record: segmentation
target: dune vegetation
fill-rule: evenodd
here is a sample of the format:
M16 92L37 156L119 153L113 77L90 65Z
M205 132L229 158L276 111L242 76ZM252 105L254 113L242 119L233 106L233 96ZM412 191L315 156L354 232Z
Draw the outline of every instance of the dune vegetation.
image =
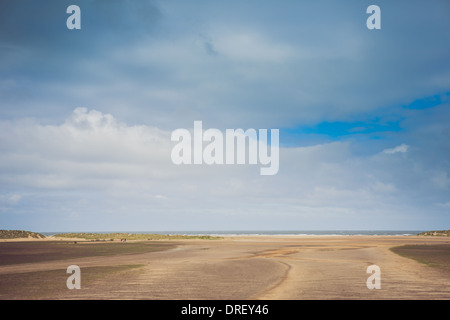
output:
M29 231L19 230L0 230L0 239L9 239L28 238L42 239L46 237L45 236L39 233Z
M450 230L442 230L438 231L430 231L424 232L417 234L420 236L439 236L450 237Z
M122 233L63 233L59 234L56 234L55 237L64 238L77 238L81 239L101 241L101 240L106 241L110 240L110 241L123 239L130 240L178 240L193 239L210 240L214 240L221 239L221 237L217 237L206 235L186 235L156 234Z

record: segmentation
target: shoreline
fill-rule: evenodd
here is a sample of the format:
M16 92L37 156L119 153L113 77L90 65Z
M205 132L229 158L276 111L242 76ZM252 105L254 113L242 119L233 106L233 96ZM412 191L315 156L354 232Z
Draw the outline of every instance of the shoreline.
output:
M395 234L391 235L387 234L372 234L368 235L362 234L354 234L350 235L344 234L197 234L201 236L205 235L213 237L219 237L223 239L206 239L194 238L190 239L186 238L174 239L165 238L159 239L127 239L128 243L130 241L136 242L137 241L218 241L226 239L233 239L237 240L242 239L268 240L273 239L284 239L288 240L297 239L301 239L340 238L373 238L375 239L390 238L421 239L436 239L443 240L447 239L450 243L450 237L429 235L399 234ZM28 242L59 241L100 242L116 242L121 240L119 238L109 239L93 239L73 237L60 237L56 236L46 236L43 238L35 238L31 237L25 238L20 238L0 239L0 242Z

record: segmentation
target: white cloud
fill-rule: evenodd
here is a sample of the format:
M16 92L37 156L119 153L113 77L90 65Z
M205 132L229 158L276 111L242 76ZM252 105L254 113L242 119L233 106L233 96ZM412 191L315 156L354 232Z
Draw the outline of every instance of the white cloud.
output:
M7 195L0 195L0 201L5 204L12 206L16 205L20 200L21 200L22 196L17 194L11 194Z
M437 203L438 206L446 208L450 208L450 200L449 202L441 203Z
M406 153L408 151L409 147L409 146L405 144L402 144L398 146L397 147L383 150L383 153L389 154L402 153Z
M163 173L166 177L170 175L170 170L162 170L170 165L170 147L169 133L150 126L129 126L119 122L111 115L83 108L77 108L69 119L61 125L42 125L38 123L26 121L13 122L0 122L1 131L8 133L0 137L0 142L3 152L0 157L0 165L3 181L39 187L59 187L82 186L81 180L87 185L127 178L159 178ZM11 181L11 173L15 174Z
M413 181L423 182L423 190L433 191L447 185L448 179L444 174L437 175L439 181L434 181L409 158L407 162L380 154L358 157L353 154L351 142L336 142L298 148L280 148L280 169L277 175L268 177L259 175L259 165L173 165L170 155L174 144L170 140L170 132L148 125L128 125L119 121L112 115L78 107L67 120L58 125L43 125L35 121L0 121L0 131L8 133L0 137L0 184L2 188L1 206L3 211L12 212L21 200L20 194L27 192L27 203L36 214L57 216L64 221L75 217L81 222L91 218L99 225L106 219L117 226L125 227L123 219L128 219L127 228L165 228L195 229L204 224L216 229L250 228L254 222L261 227L298 228L305 226L312 228L332 226L330 218L339 226L368 226L375 213L378 218L378 227L389 227L389 221L410 210L416 200L420 200L414 183L404 180L403 174ZM437 198L430 198L433 204L445 202ZM395 147L397 153L408 148Z
M0 193L0 211L3 212L9 211L11 209L19 203L22 198L22 196L18 194L5 194L1 195Z
M216 48L219 54L222 54L234 60L251 62L253 63L282 62L291 57L295 56L294 50L288 45L274 42L266 38L260 34L249 32L244 32L240 31L235 33L228 33L222 36L218 36L214 43L214 48Z

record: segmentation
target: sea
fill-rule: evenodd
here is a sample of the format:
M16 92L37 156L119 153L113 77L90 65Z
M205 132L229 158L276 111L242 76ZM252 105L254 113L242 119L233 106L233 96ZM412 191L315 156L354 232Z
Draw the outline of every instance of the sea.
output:
M142 234L153 234L176 235L191 235L200 236L204 235L215 236L245 236L258 235L262 236L266 235L289 236L305 236L309 235L320 236L350 236L348 235L361 236L367 235L376 236L404 236L415 235L428 230L282 230L284 231L276 230L229 230L225 231L215 230L193 231L174 230L170 231L97 231L69 231L72 233L117 233ZM46 236L52 236L61 233L67 233L67 231L63 232L39 232Z

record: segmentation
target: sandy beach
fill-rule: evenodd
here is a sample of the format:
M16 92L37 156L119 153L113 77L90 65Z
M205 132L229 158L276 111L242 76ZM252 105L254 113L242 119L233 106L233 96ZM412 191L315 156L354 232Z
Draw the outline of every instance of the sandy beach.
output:
M166 299L170 300L199 299L227 300L232 299L294 300L307 299L450 299L450 266L433 267L394 253L389 248L405 245L444 245L447 251L450 244L450 238L408 236L230 236L220 240L147 241L149 245L162 246L157 251L138 253L128 253L123 251L119 254L7 264L0 265L0 299ZM79 291L66 289L66 268L70 265L78 265L81 270L82 287ZM47 275L46 286L50 286L48 291L23 292L19 278L33 273L34 286L39 286L40 275ZM366 272L369 265L378 265L381 272L381 289L368 289L366 282L370 275ZM100 272L109 268L129 265L133 268L124 268L114 272ZM85 280L89 270L96 270L96 277ZM49 272L57 273L53 282L48 279ZM9 243L2 243L2 250ZM90 246L79 242L78 246ZM12 281L18 281L16 287ZM38 242L28 241L23 244Z

